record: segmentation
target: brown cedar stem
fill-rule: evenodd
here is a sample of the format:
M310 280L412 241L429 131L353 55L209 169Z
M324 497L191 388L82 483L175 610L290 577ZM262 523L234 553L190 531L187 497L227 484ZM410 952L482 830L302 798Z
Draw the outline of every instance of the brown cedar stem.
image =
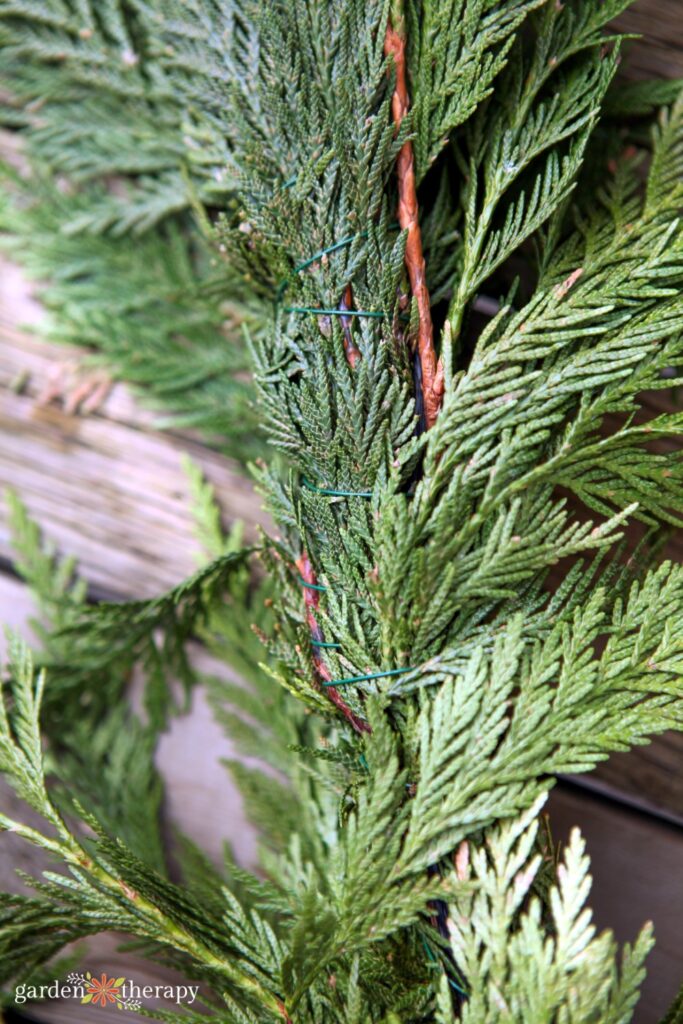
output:
M430 301L426 280L425 265L419 221L413 147L408 139L400 149L397 161L398 193L398 218L401 229L407 231L405 262L412 292L417 304L419 321L417 347L421 368L424 414L427 429L434 424L442 402L444 389L444 374L442 362L437 360L434 345ZM397 132L409 109L410 103L407 85L405 39L402 33L402 18L394 16L394 23L388 20L383 51L394 60L396 80L392 101L392 113Z
M353 370L361 356L361 354L353 339L352 330L352 317L341 316L341 321L344 339L344 344L347 361ZM339 310L349 310L353 309L353 293L350 283L345 289L339 304Z
M307 620L313 640L320 642L324 639L322 631L317 621L316 614L319 604L319 594L314 588L317 584L317 578L305 551L296 562L301 579L306 585L304 591L304 598L307 615ZM341 712L357 733L368 733L372 731L368 723L355 714L349 707L334 687L325 686L324 690L332 702ZM313 653L313 659L317 675L326 683L330 682L332 678L328 668L318 650L314 648Z

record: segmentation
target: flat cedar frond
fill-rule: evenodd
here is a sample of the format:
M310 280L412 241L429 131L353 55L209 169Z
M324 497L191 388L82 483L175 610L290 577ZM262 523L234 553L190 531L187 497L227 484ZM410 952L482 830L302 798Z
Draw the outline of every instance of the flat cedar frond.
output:
M26 181L8 180L8 192L19 205L3 214L2 225L9 235L2 241L10 256L22 254L24 267L39 284L40 296L50 314L40 328L51 340L85 347L117 377L130 382L159 413L160 425L197 428L243 462L264 450L251 400L247 354L242 343L241 324L247 322L258 331L258 303L248 292L226 304L215 282L224 283L212 265L210 245L185 212L165 217L162 224L148 227L131 248L129 223L112 235L109 222L94 224L95 211L108 202L107 193L91 185L68 197L41 175L31 180L31 196ZM128 209L129 193L116 199L123 209ZM29 240L39 235L43 243L33 248Z
M221 618L217 606L223 603L226 587L233 586L234 597L246 598L249 588L248 562L255 549L234 544L237 537L224 544L215 558L170 592L148 601L86 604L85 583L74 575L75 563L70 559L58 561L18 497L9 492L10 518L18 570L29 586L49 627L39 621L35 625L44 645L39 661L50 668L53 690L49 698L55 701L55 726L66 732L79 728L78 716L89 715L78 704L77 689L90 688L88 681L97 676L98 684L91 689L88 704L95 716L106 709L108 702L118 700L126 685L127 676L136 660L144 664L147 678L145 698L146 709L157 726L166 718L171 673L189 687L196 676L184 649L189 638L210 629L214 614ZM64 725L70 710L74 713L67 731ZM259 648L252 640L251 652Z
M610 932L598 936L585 905L591 884L584 841L574 829L558 872L558 881L549 894L552 938L541 921L542 908L535 896L527 903L528 892L538 870L540 860L532 844L538 827L529 811L522 818L491 830L484 845L470 851L465 844L459 852L461 881L477 880L474 894L456 900L450 909L449 928L454 959L468 977L476 977L471 997L463 1007L463 1022L518 1020L554 1021L559 1010L571 1024L596 1020L615 1022L629 1019L638 997L637 989L644 976L643 961L652 944L651 926L644 928L633 947L625 946L619 975L612 968L616 945ZM536 980L521 992L510 981L523 974ZM441 995L444 1007L438 1020L450 1020L445 992Z
M238 530L225 536L212 492L194 467L187 468L207 565L156 601L87 606L71 562L57 560L15 499L12 512L19 567L48 617L37 679L26 650L15 641L0 720L0 766L21 797L47 822L43 829L4 817L2 825L60 858L66 870L34 881L36 896L0 900L0 978L7 987L45 968L63 945L99 930L116 930L205 987L207 1013L182 1017L253 1024L422 1024L426 1022L625 1024L634 1014L650 930L620 954L610 934L596 936L586 904L591 881L583 842L576 832L556 861L538 837L537 815L558 773L582 771L667 729L682 729L683 573L660 556L665 539L682 521L681 413L649 411L644 394L678 385L683 356L683 109L677 83L623 84L617 76L621 41L609 28L628 0L354 0L340 5L309 0L0 0L2 122L21 137L24 168L4 171L7 244L42 282L53 337L88 346L183 425L199 426L241 460L264 453L252 470L277 530L261 544L256 568ZM153 766L154 742L167 717L172 676L203 685L236 750L227 765L261 834L259 877L237 867L229 848L221 869L181 841L185 884L170 882L158 826L161 792ZM197 679L185 648L199 637L241 677ZM126 702L128 674L141 663L147 675L146 720L135 717ZM647 533L626 561L633 521Z

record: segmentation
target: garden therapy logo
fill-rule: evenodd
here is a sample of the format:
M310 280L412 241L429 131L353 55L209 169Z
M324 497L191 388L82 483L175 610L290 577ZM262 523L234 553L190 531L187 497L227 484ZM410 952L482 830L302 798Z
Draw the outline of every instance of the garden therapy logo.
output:
M58 980L42 985L23 984L15 987L14 1002L19 1005L32 1001L64 999L76 999L83 1005L91 1005L104 1008L114 1006L118 1009L136 1012L142 1009L143 1001L155 999L171 1000L177 1005L192 1005L198 996L199 986L162 984L139 984L129 978L109 976L103 971L98 978L89 971L69 973L64 983Z

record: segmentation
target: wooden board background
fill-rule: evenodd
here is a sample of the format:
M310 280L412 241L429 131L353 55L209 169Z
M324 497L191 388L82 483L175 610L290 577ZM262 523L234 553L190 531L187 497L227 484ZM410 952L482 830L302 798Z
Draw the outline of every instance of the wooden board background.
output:
M622 32L635 34L639 38L626 44L624 51L624 71L631 78L677 78L683 76L683 6L679 0L639 0L615 21L615 28Z
M247 482L229 462L186 433L159 433L149 412L120 384L111 389L99 408L88 410L88 398L103 382L90 381L80 352L48 345L20 328L21 324L36 324L42 315L19 271L6 263L0 266L0 488L14 487L60 550L76 555L94 597L122 598L157 594L193 571L196 556L187 484L179 463L183 451L195 459L215 486L227 521L244 518L251 528L265 520ZM683 737L668 735L637 751L614 757L593 774L560 784L551 798L551 816L559 838L567 835L570 825L579 824L587 839L595 882L592 901L599 927L614 926L619 940L632 940L645 918L654 919L658 940L636 1021L640 1024L654 1023L670 1002L683 976ZM223 839L229 837L244 865L253 863L256 839L244 816L240 800L218 760L230 753L230 744L215 725L199 692L189 716L174 723L159 752L159 764L167 783L167 814L218 859ZM645 40L628 45L623 68L634 77L683 76L683 0L642 0L618 20L620 30L643 33ZM5 503L0 500L0 620L24 629L32 611L29 598L13 572ZM10 836L0 841L0 884L11 882L15 866L30 868L36 856ZM109 937L94 945L89 966L107 970L120 962ZM33 1012L35 1017L55 1023L74 1019L72 1006L47 1006ZM78 1008L78 1019L88 1024L87 1008ZM150 969L139 967L135 977L148 978ZM96 1010L92 1020L103 1020L103 1010ZM678 558L683 552L682 541L674 548Z

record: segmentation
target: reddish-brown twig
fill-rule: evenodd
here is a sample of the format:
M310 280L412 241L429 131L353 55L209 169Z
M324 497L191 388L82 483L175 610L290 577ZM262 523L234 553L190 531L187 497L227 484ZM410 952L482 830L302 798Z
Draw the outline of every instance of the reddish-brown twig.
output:
M307 620L313 641L324 642L324 637L317 620L316 614L319 604L319 592L313 588L317 586L317 578L305 551L296 562L297 569L304 584L304 598L307 616ZM324 690L332 702L341 712L357 733L370 733L371 729L368 723L355 714L349 707L335 688L330 686L323 686ZM318 650L314 646L313 651L313 660L317 674L324 683L329 683L332 677L328 668Z
M323 642L324 638L316 617L319 600L318 592L312 588L317 585L315 573L305 552L296 562L301 578L307 585L303 591L307 614L307 619L313 641ZM327 686L324 688L333 704L339 709L357 733L371 732L369 725L353 713L335 688ZM346 357L351 369L355 368L357 361L361 358L361 354L354 342L352 334L352 316L340 316ZM317 675L325 682L329 683L331 676L327 667L317 648L313 646L313 659ZM339 309L344 311L353 309L353 295L350 283L345 289L339 303Z
M285 1024L293 1024L292 1020L288 1015L284 1002L278 999L277 1003L279 1012L283 1018Z
M352 334L352 317L341 316L340 318L343 332L346 357L349 364L353 370L361 356L360 351L355 344ZM353 307L353 295L350 283L345 289L339 304L339 310L351 310Z
M401 229L408 232L406 241L405 260L412 292L417 304L419 320L417 348L421 369L424 415L427 429L435 423L442 402L444 389L444 375L442 362L437 360L434 345L430 301L426 280L425 265L419 221L413 147L409 139L401 147L397 161L398 195L398 218ZM384 45L384 53L393 59L396 77L395 87L392 99L392 113L397 132L409 108L410 100L407 86L405 40L398 27L388 21Z

